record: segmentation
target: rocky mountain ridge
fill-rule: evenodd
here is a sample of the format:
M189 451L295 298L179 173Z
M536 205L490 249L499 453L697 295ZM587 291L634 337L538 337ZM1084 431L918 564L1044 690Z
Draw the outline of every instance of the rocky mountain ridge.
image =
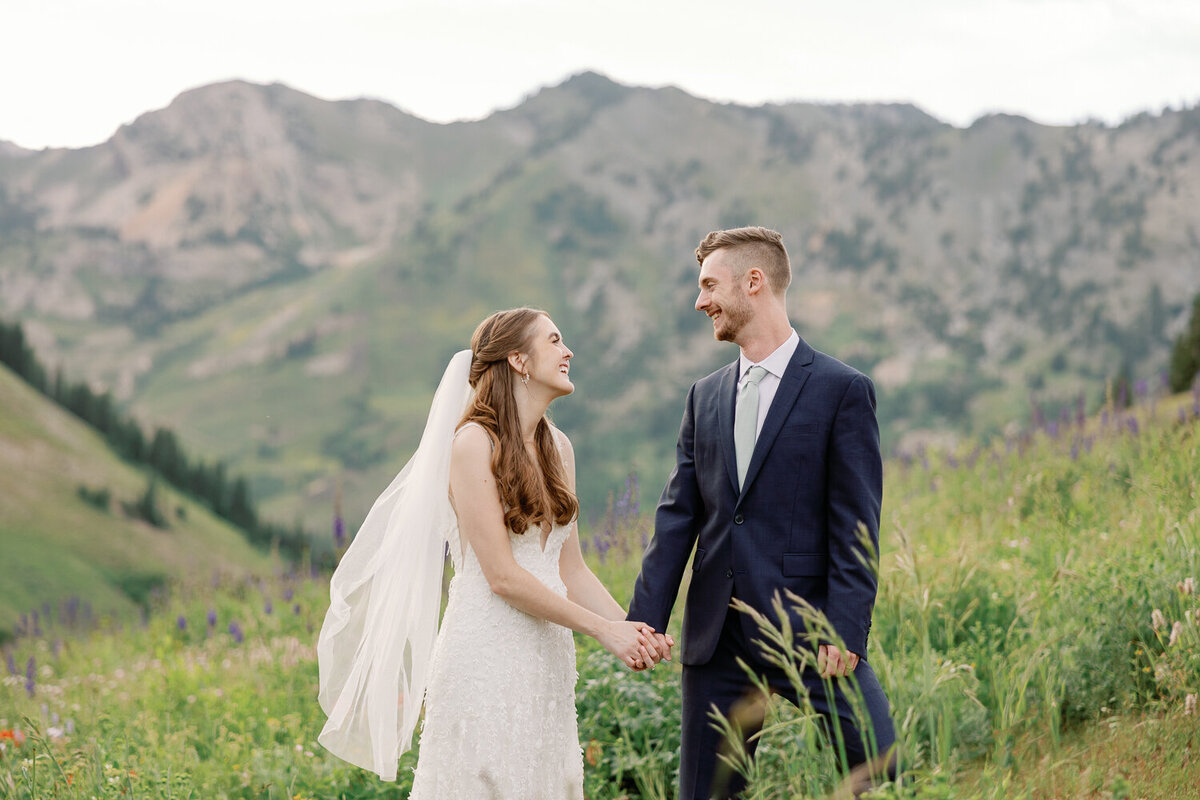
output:
M478 122L431 124L377 101L324 102L283 86L228 82L186 92L164 110L147 113L95 148L30 152L0 147L0 314L23 322L42 359L111 389L144 418L169 424L197 451L227 458L254 475L268 511L320 517L341 485L354 519L415 443L438 370L493 308L532 303L550 309L576 353L577 394L555 405L556 420L576 439L585 507L594 511L631 468L656 492L668 468L686 384L733 356L694 309L696 243L708 230L755 222L783 232L797 272L788 303L801 336L874 377L889 450L963 431L989 432L1026 418L1029 400L1066 406L1082 391L1093 405L1119 371L1153 380L1200 284L1200 109L1141 115L1116 126L1047 127L1013 116L990 116L960 130L907 105L718 105L673 89L627 87L585 72Z

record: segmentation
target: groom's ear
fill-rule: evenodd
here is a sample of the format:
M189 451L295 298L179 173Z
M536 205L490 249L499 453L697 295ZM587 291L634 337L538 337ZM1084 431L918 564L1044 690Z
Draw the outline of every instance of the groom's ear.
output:
M767 287L765 273L758 267L751 267L746 270L743 279L746 283L746 294L756 294Z

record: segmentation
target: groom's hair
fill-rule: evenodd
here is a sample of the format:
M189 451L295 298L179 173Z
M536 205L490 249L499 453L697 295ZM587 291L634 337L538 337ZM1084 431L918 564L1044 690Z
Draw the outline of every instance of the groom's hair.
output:
M735 252L735 277L739 278L751 267L758 267L763 271L774 294L783 297L791 281L790 259L782 242L781 234L773 230L759 226L744 227L710 232L701 242L695 252L697 260L701 265L707 257L717 250L728 249Z

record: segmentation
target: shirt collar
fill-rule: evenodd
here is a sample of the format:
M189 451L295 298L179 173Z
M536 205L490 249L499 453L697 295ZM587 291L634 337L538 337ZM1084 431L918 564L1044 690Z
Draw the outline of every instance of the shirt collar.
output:
M781 379L799 344L799 338L797 333L793 328L789 337L774 351L761 361L757 363L774 376ZM755 364L743 355L739 356L739 383L749 368Z

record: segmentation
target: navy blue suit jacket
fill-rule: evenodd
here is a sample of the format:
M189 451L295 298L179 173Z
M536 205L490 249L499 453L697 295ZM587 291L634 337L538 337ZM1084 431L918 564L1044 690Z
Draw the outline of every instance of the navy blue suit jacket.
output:
M654 536L644 555L628 616L664 632L694 544L695 554L684 613L681 658L684 665L706 664L714 653L732 596L775 618L770 602L777 591L783 596L798 637L807 627L785 599L789 589L823 611L847 647L864 656L877 587L875 570L882 489L882 469L873 385L866 376L811 347L802 338L780 382L759 436L741 492L737 486L733 428L738 362L728 365L694 384L688 394L677 446L677 461L657 507ZM747 642L761 637L750 617L740 615ZM864 524L874 546L871 558L864 552L858 532Z

